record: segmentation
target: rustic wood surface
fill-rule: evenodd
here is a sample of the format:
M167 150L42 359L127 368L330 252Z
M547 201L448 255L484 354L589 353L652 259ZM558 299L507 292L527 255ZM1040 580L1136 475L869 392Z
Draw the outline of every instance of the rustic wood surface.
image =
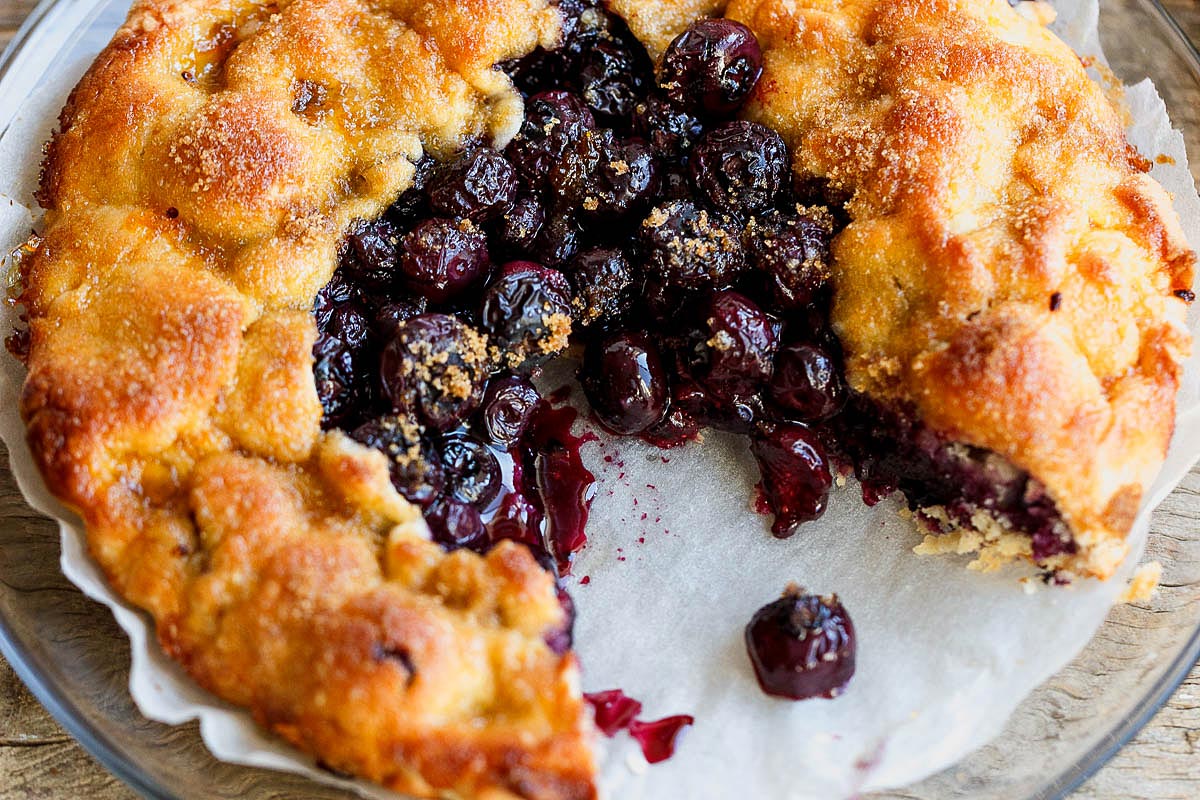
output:
M130 800L137 795L108 773L63 731L26 690L6 663L0 657L0 800L43 798L47 800L90 798L94 800ZM1167 704L1131 743L1073 796L1071 800L1186 800L1200 797L1200 667L1196 668ZM0 0L0 47L7 43L37 0ZM1200 0L1167 0L1163 2L1176 16L1194 41L1200 42Z

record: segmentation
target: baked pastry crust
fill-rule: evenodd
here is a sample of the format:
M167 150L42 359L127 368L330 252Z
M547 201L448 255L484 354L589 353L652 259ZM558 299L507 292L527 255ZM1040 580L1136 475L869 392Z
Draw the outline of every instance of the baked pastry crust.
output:
M540 0L473 0L452 4L307 0L277 4L150 0L135 4L128 21L73 92L48 150L39 201L46 207L44 239L23 267L32 341L22 405L31 449L51 490L84 517L91 550L117 591L153 615L161 644L196 680L331 767L419 796L589 798L595 796L590 717L580 696L576 659L553 652L543 637L566 624L553 581L522 545L501 544L484 557L432 544L419 511L391 488L385 458L338 433L322 434L312 371L313 295L333 274L337 242L353 218L377 216L407 185L421 152L450 153L469 139L507 136L520 121L520 97L493 64L557 40L558 14Z
M32 450L50 489L84 517L93 554L119 592L154 616L161 644L199 682L332 767L420 796L587 798L595 796L590 719L583 709L574 657L553 653L543 638L565 622L550 577L520 545L501 544L484 557L431 544L419 512L391 488L384 458L337 433L323 434L312 374L312 299L335 270L337 243L353 219L376 217L407 186L420 153L446 154L479 137L503 141L520 121L520 99L494 64L556 42L560 21L547 0L210 2L206 0L145 0L73 92L49 150L39 199L46 209L43 241L22 267L32 340L22 409ZM726 13L754 29L766 52L766 71L747 113L786 136L800 176L819 178L847 197L851 223L835 242L833 323L847 350L847 375L856 391L910 408L949 438L995 451L1045 484L1072 530L1079 551L1044 565L1105 578L1125 554L1124 538L1171 435L1180 362L1190 345L1177 292L1191 287L1193 260L1167 197L1125 141L1120 117L1066 46L1001 0L733 0L611 0L654 55L698 15Z

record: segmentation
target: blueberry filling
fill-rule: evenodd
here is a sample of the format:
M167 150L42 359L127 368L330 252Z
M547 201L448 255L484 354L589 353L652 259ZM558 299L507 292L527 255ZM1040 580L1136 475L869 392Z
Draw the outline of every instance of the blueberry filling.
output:
M610 738L619 731L628 728L642 709L642 703L625 695L620 688L593 693L585 694L585 699L592 705L596 724L600 731Z
M830 242L845 223L841 201L817 180L793 180L788 147L775 131L734 117L753 92L763 67L759 46L745 26L725 20L698 21L669 46L658 71L622 22L591 0L561 0L566 22L563 46L502 65L525 97L526 116L517 136L501 151L477 144L441 163L425 158L416 164L413 183L378 220L358 222L347 234L334 277L315 299L314 374L327 428L339 428L387 456L396 489L423 508L434 537L446 546L485 550L504 538L526 544L547 568L568 571L572 555L582 546L594 478L579 458L580 439L569 433L574 412L542 399L528 378L573 341L583 350L580 382L595 416L606 429L666 447L682 445L708 426L744 434L761 469L760 503L781 538L823 513L834 474L855 469L869 503L898 489L933 529L978 525L978 514L1029 536L1038 559L1075 548L1053 502L1035 481L993 454L947 441L918 423L906 409L886 407L852 391L844 382L839 343L829 326ZM569 629L552 635L555 648L569 644Z

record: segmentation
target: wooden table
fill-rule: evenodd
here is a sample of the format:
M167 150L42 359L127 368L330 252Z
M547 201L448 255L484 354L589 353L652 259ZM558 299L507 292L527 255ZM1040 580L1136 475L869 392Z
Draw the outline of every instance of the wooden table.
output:
M110 775L62 730L26 690L6 663L0 658L0 800L35 798L73 800L84 797L94 800L132 800L137 795ZM1072 800L1129 800L1136 797L1151 800L1189 800L1200 797L1200 669L1198 665L1165 707L1114 759L1072 796ZM0 47L6 44L37 0L0 0ZM1194 41L1200 42L1200 0L1164 0Z

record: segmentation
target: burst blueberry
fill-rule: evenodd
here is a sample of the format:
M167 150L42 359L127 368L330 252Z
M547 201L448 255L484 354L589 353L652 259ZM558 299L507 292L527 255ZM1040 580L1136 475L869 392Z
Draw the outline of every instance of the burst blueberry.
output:
M775 402L806 422L818 422L829 418L839 411L845 403L845 389L838 364L828 352L816 345L802 342L791 344L782 349L777 357L775 370L771 380L770 393Z
M642 90L644 78L635 52L618 39L600 39L582 53L579 66L578 78L581 97L596 116L607 123L620 122L631 116Z
M537 234L529 250L529 255L536 261L549 267L558 268L575 256L580 248L583 237L583 232L579 221L573 212L562 212L550 216Z
M532 368L565 348L571 325L570 287L563 273L532 262L511 262L503 266L483 295L480 318L494 345L498 347L502 364L512 370Z
M748 398L763 389L771 376L778 342L772 319L747 297L730 289L714 294L709 304L706 322L704 385L719 397L729 400Z
M340 263L346 275L362 286L372 290L384 290L396 281L400 230L389 218L384 217L370 222L358 221L346 236L346 251Z
M427 215L426 187L439 162L428 155L424 155L415 163L410 185L388 209L387 218L401 227L408 227L414 221Z
M589 108L578 96L564 91L549 91L531 97L526 105L524 121L518 134L504 151L508 159L516 168L524 184L539 191L545 186L549 173L560 160L567 148L587 131L596 128L595 120Z
M632 212L645 210L657 186L657 165L647 144L640 140L619 141L610 129L586 132L566 151L551 175L551 184L555 187L560 211L572 213L583 222L619 220Z
M800 207L793 214L772 210L751 220L746 227L746 239L750 260L754 267L769 277L775 301L785 309L798 309L818 301L830 280L830 249L833 221L829 214L820 210Z
M760 425L751 438L751 450L760 468L762 495L774 516L772 532L777 538L787 538L794 534L802 523L819 518L825 511L832 482L828 461L823 445L811 429L801 423L781 422Z
M628 312L632 304L635 287L635 277L632 267L622 251L614 248L592 248L580 254L568 264L567 274L573 292L572 303L575 319L583 326L612 323Z
M384 347L380 363L380 379L384 394L395 412L411 414L431 429L443 431L459 426L479 404L487 379L489 366L486 337L454 317L441 314L423 314L404 321L398 326L393 337Z
M404 414L393 414L369 420L353 430L351 437L368 447L379 450L387 459L391 480L396 489L408 500L419 505L428 506L443 491L444 475L436 448L425 435L415 418Z
M694 115L658 96L650 96L635 107L634 131L649 143L654 152L659 158L677 164L683 162L703 133L704 127L702 121Z
M518 197L511 208L502 215L495 223L496 239L503 254L514 257L527 257L532 254L536 243L546 221L545 210L540 200L535 196L527 194Z
M354 418L359 411L366 394L360 374L360 360L346 343L332 335L322 334L317 337L313 350L314 362L313 372L317 395L323 410L322 426L328 428L344 425Z
M397 328L404 322L427 311L428 302L424 297L397 295L390 297L375 311L372 323L372 333L377 340L385 342L390 340L394 335Z
M324 331L327 326L332 313L343 305L352 301L358 301L361 297L361 288L349 278L347 273L339 268L327 284L318 291L314 299L313 310L318 330Z
M659 206L652 210L643 221L639 237L645 257L647 270L661 279L666 285L686 291L727 288L732 285L746 266L744 250L739 235L735 232L737 225L733 219L699 208L688 200L676 200Z
M451 550L465 548L480 550L486 549L490 542L480 512L471 505L451 498L443 497L435 501L425 512L425 519L434 540Z
M486 439L498 447L509 448L518 443L525 432L541 400L540 394L528 379L516 375L493 379L489 384L479 414L479 424Z

